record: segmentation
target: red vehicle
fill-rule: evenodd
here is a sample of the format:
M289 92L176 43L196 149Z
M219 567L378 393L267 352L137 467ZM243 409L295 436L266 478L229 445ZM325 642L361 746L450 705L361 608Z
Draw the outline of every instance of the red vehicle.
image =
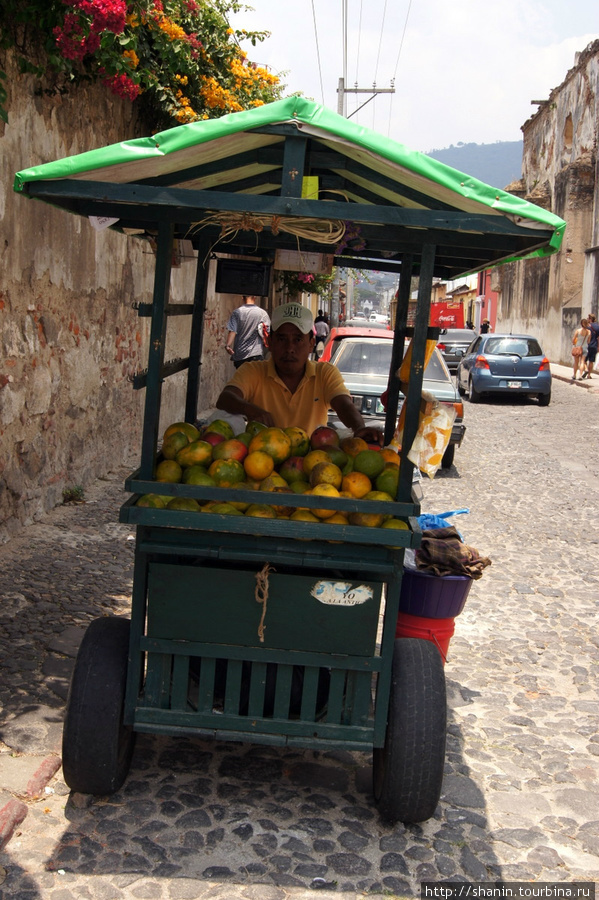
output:
M351 337L368 337L385 338L393 341L394 332L386 326L382 327L373 323L369 324L364 319L364 325L356 326L341 326L332 328L327 339L320 361L330 362L334 356L344 338Z

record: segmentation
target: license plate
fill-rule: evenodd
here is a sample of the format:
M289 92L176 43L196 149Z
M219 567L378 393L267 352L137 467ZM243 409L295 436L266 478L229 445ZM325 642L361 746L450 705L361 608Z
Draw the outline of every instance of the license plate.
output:
M521 383L518 381L508 381L507 383L507 387L510 388L517 389L521 387Z

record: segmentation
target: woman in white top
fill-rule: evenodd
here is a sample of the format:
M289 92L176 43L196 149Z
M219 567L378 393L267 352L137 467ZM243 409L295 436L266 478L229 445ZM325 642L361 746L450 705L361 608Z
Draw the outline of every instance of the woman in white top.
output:
M582 380L582 374L584 370L584 355L590 336L590 332L587 319L582 319L580 326L574 333L572 340L573 373L572 380L576 380L578 372Z

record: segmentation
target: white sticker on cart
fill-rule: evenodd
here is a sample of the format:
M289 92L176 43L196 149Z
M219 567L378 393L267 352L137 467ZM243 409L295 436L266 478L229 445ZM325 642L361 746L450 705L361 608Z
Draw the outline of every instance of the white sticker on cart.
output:
M365 585L354 586L353 584L342 582L320 581L313 586L311 591L311 595L320 602L327 605L346 606L352 606L362 604L373 598L373 589Z

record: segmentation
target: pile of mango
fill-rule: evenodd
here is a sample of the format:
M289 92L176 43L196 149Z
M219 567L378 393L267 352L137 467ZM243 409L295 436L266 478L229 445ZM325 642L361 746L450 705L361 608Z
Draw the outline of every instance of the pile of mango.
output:
M174 423L165 430L155 469L155 481L257 491L256 502L199 500L153 493L140 496L137 506L336 524L408 529L405 522L390 515L368 512L342 512L327 508L303 508L285 501L285 494L294 493L329 498L340 497L391 502L396 498L400 459L395 450L373 446L356 437L341 438L334 428L322 425L309 435L299 427L277 428L250 421L245 432L235 435L228 421L216 419L201 430L186 422Z

